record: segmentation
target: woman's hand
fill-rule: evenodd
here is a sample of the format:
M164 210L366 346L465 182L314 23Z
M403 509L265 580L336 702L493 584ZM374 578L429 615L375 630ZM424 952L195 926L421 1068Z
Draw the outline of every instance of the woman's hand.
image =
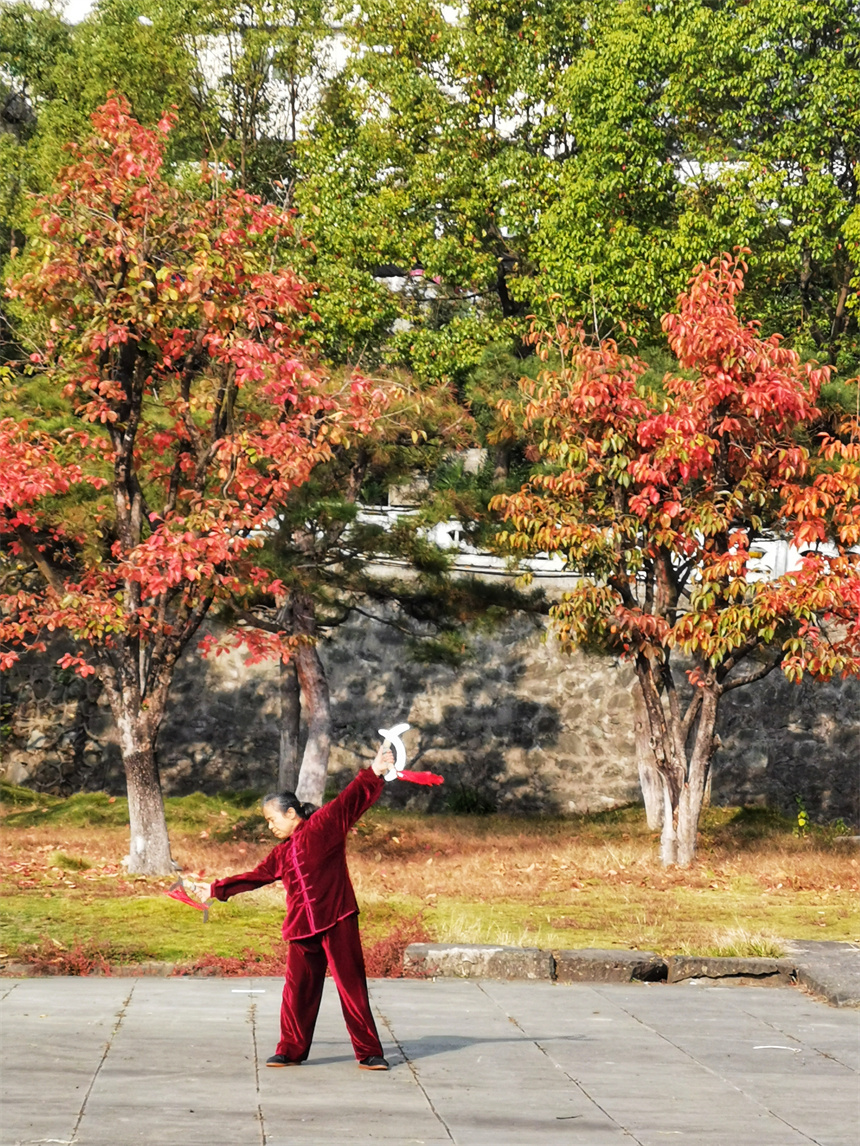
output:
M204 903L213 897L211 891L211 884L193 880L187 878L183 878L182 883L187 893L200 901Z
M377 776L382 776L394 766L394 756L391 747L384 743L379 749L371 765L372 769Z

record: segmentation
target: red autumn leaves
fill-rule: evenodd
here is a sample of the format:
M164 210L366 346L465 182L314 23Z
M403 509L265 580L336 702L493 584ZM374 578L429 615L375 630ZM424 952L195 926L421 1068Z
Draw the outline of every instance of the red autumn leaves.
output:
M42 645L45 633L61 628L99 653L123 636L154 643L176 631L176 608L187 617L221 599L242 599L263 586L277 595L278 585L253 556L287 496L349 435L367 431L386 401L378 387L357 375L336 382L317 367L300 324L310 317L311 287L277 262L278 242L292 227L288 213L234 188L205 169L194 193L179 191L163 177L163 153L169 115L152 131L134 121L122 99L111 99L93 118L94 138L73 153L54 190L35 209L43 238L32 242L8 285L10 295L32 318L43 347L31 360L54 409L62 396L65 424L0 422L0 528L13 552L37 563L44 581L5 598L0 634L6 666L17 657L15 646ZM289 639L260 636L268 652L288 651ZM66 661L81 672L89 661L85 653Z
M522 387L528 400L521 417L537 437L545 466L520 493L495 500L512 529L507 544L520 551L561 552L584 577L558 612L563 636L577 643L595 636L624 654L660 657L662 649L675 646L713 667L779 639L783 671L796 679L805 671L820 676L860 672L860 558L852 550L860 538L860 428L849 418L834 432L823 432L819 396L830 371L805 364L775 336L762 338L756 325L742 322L735 307L743 284L743 264L725 257L701 268L663 325L679 368L651 392L640 384L645 364L621 354L611 341L591 346L582 330L563 327L534 339L545 360L555 351L562 365ZM789 540L801 554L796 567L777 579L759 576L756 546L773 536ZM520 416L510 402L504 411L514 420ZM653 591L636 592L649 578Z

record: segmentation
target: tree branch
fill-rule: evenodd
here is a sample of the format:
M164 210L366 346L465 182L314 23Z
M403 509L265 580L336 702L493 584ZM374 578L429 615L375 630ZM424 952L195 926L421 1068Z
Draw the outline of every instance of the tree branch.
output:
M721 695L735 688L741 687L762 679L779 666L784 658L782 653L771 663L760 664L742 677L737 678L720 686L720 693Z
M31 537L22 531L17 531L16 535L23 550L29 561L34 564L48 585L61 596L65 590L65 584L59 572L40 550Z

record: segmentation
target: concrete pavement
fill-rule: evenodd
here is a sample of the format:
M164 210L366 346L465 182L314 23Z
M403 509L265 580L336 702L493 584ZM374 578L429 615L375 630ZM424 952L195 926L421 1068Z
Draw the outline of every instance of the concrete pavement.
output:
M330 980L326 988L311 1059L301 1067L270 1071L263 1065L276 1042L279 979L45 978L0 981L3 1084L1 1146L133 1146L351 1146L355 1143L432 1146L663 1146L856 1146L860 1124L860 1012L832 1009L791 989L651 984L565 984L456 980L371 982L371 993L392 1071L376 1074L357 1070Z

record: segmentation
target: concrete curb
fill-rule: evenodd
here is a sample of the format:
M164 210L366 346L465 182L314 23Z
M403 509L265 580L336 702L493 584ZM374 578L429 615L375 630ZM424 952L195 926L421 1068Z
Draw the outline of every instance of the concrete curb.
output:
M109 965L109 972L94 970L84 977L110 977L125 978L148 977L171 977L179 965L169 962L145 961L138 963ZM68 972L63 971L53 972L42 972L35 970L33 965L25 962L7 961L0 964L0 978L50 978L59 975L68 977ZM183 973L180 968L176 976L189 977L211 977L212 973L203 972Z
M425 978L483 978L501 980L551 981L560 983L661 981L675 984L705 980L722 986L737 985L779 986L796 985L836 1007L860 1009L860 945L828 941L786 941L790 957L783 959L670 956L665 959L649 951L598 949L553 950L470 944L412 944L405 950L404 969L407 976ZM152 961L136 964L111 965L110 977L217 977L216 970L189 972L176 963ZM0 962L0 978L50 977L34 971L31 964L14 961Z
M443 944L421 943L407 946L404 957L404 969L407 974L424 977L484 978L507 980L536 980L566 982L629 982L637 980L657 981L666 979L666 963L653 952L602 949L550 950L474 944Z
M788 986L797 981L794 960L756 957L722 957L669 956L667 960L667 982L676 983L696 978L704 978L712 980L733 980L737 985Z
M404 971L410 975L424 977L484 978L506 980L551 980L553 976L553 957L551 953L537 948L524 948L488 945L415 943L407 946L404 956Z
M670 956L666 960L652 952L591 949L543 951L537 948L520 948L488 945L414 944L405 949L404 968L408 974L419 977L489 978L506 980L537 979L562 983L660 981L679 983L704 980L723 986L780 986L799 985L834 1006L860 1008L860 946L844 942L789 942L790 957L781 959L765 958Z
M787 945L795 966L797 984L835 1007L860 1008L860 945L827 941L789 941Z
M666 980L666 965L663 959L653 952L585 948L553 951L555 981L563 983L582 982L607 982L662 981Z

